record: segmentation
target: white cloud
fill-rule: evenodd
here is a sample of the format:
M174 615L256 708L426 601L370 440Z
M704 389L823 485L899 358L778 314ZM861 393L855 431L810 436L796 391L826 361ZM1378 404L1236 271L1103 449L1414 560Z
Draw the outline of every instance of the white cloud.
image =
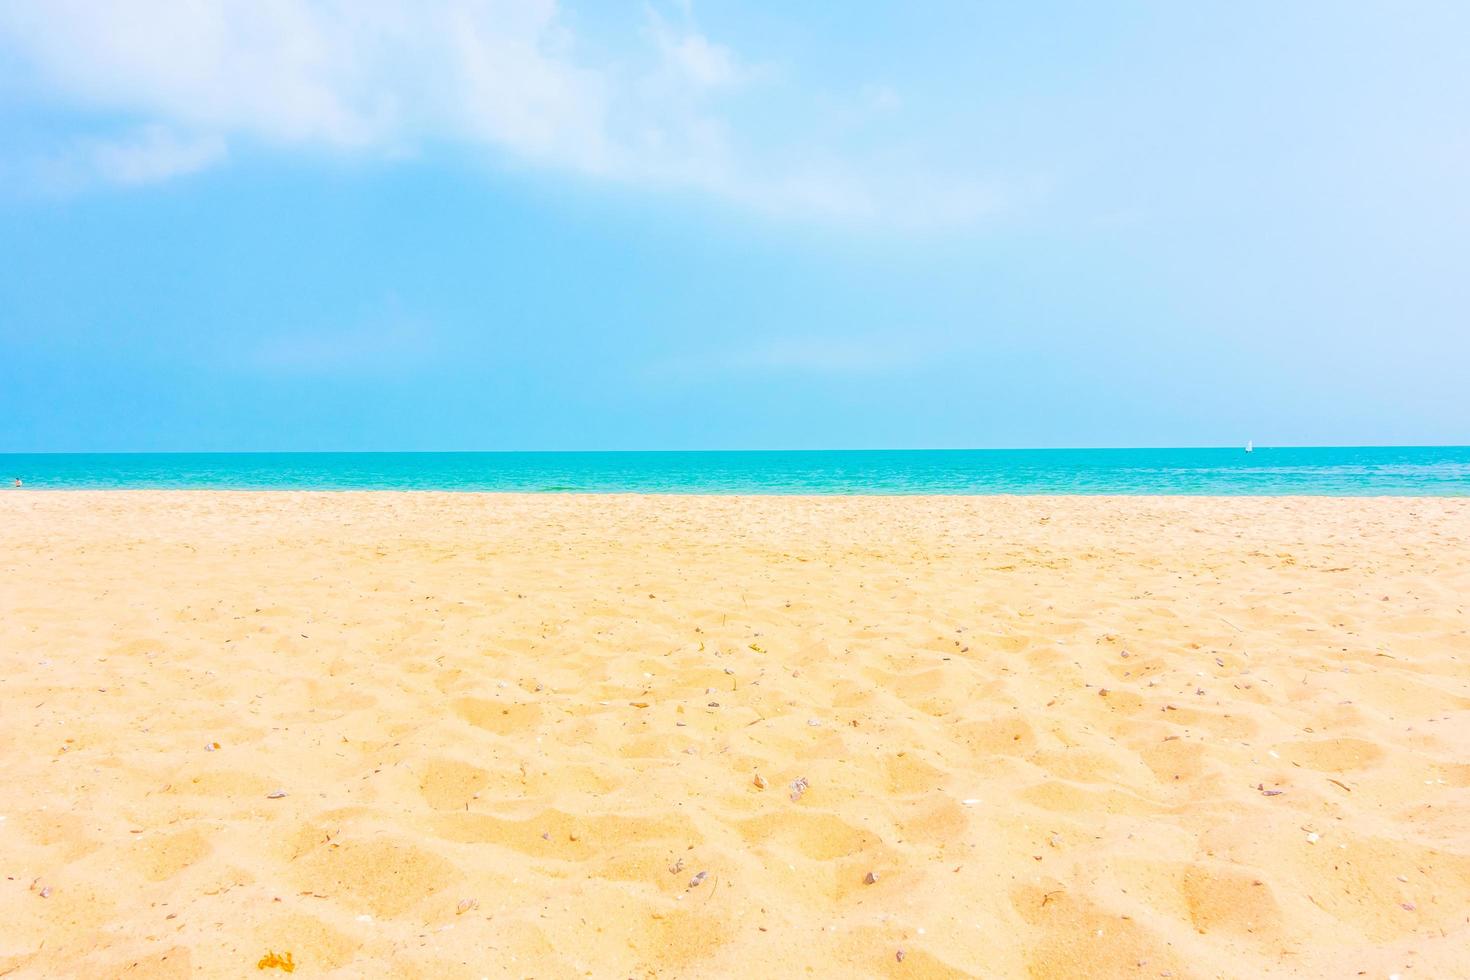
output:
M204 0L120 0L102 4L76 0L0 2L0 33L59 98L83 107L137 114L182 126L248 136L274 143L318 143L341 148L377 145L417 135L472 135L477 132L516 151L542 152L549 143L586 141L599 125L595 77L577 68L560 50L554 5L546 0L451 0L419 4L398 0Z
M702 88L717 88L731 86L753 76L753 70L742 65L729 48L716 43L692 28L677 29L651 8L646 11L649 30L666 66L680 83L689 84ZM683 18L687 24L692 21L692 13L686 5Z
M738 80L739 75L734 61L728 49L712 43L700 34L688 34L677 40L669 50L670 58L677 63L687 77L696 83L705 86L718 86L730 84Z
M227 143L216 134L185 134L157 124L132 128L109 138L87 137L70 138L60 145L30 157L17 160L0 157L0 182L36 188L45 192L66 194L99 184L131 186L158 182L200 171L212 166L227 155Z
M198 171L225 157L226 149L225 141L216 135L185 136L151 124L127 138L109 141L89 141L80 146L85 167L107 181L123 184L148 183Z
M761 212L928 225L969 221L996 206L995 188L906 170L886 172L836 146L785 145L762 130L760 111L729 116L720 102L737 91L769 114L793 110L790 91L760 91L772 78L696 29L688 5L667 19L651 8L645 14L645 51L593 57L553 0L114 0L0 0L0 65L10 61L26 74L12 87L96 121L100 113L142 125L132 133L92 133L89 166L98 179L134 184L196 170L225 158L229 147L244 141L278 148L323 147L340 152L398 155L432 142L482 147L506 159L603 179L702 192ZM897 112L896 96L882 88L853 93L853 102Z

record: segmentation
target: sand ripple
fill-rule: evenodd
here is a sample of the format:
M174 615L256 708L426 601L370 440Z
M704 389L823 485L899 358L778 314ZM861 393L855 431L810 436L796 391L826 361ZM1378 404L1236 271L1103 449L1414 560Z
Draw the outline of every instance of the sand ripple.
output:
M1354 976L1470 977L1470 502L1451 500L1096 498L690 498L403 494L23 493L0 495L0 773L0 976L241 976L274 949L309 976Z

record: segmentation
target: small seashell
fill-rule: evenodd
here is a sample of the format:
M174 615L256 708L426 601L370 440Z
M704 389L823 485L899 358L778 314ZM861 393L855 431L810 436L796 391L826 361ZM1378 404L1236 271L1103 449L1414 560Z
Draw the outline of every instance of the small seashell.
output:
M804 776L793 781L790 785L790 799L794 802L798 801L809 787L809 780Z
M903 962L905 958L905 951L902 949L897 949L895 956L897 962Z
M767 787L767 781L758 773L754 775L753 783L756 788L762 790Z
M670 874L677 874L683 870L684 864L682 858L678 858L674 864L669 867Z
M820 727L822 723L820 719L812 718L807 721L808 726L813 727Z
M52 892L51 886L47 885L42 888L38 896L44 899L49 898Z
M872 871L868 871L864 878L864 883L870 885L874 884L878 881L878 877L876 873Z
M457 903L456 914L459 915L478 907L478 901L474 898L464 898Z
M283 789L277 789L267 794L267 799L278 799L286 797L288 794Z
M1316 832L1311 832L1307 834L1306 840L1310 843L1314 844L1320 840L1320 835Z
M1416 907L1413 903L1409 903L1401 903L1401 908L1407 911L1415 911Z
M708 871L700 871L692 877L687 888L691 889L697 887L708 877Z
M279 968L288 973L294 972L296 965L293 959L292 953L288 951L283 958L272 951L268 950L267 954L257 962L257 968L261 970L269 968Z
M205 747L205 751L212 752L219 750L222 747L218 741L208 743Z

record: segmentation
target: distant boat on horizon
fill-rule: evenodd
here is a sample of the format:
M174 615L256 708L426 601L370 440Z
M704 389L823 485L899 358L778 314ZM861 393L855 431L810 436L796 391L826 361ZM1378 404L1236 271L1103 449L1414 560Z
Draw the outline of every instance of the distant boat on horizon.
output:
M1253 441L1248 440L1245 446L1245 453L1253 453Z

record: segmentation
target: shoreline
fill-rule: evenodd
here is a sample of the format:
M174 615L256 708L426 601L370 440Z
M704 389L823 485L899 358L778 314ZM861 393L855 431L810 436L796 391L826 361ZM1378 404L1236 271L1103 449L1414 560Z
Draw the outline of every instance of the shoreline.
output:
M432 495L537 499L554 498L653 498L682 499L737 498L810 501L851 499L874 500L938 499L951 500L1059 500L1082 499L1151 500L1174 498L1197 501L1282 500L1343 501L1404 501L1423 500L1470 501L1470 492L1453 494L1371 494L1248 493L1230 494L1179 492L1076 492L1066 493L1048 492L1026 493L1004 492L867 492L768 493L713 491L565 490L534 491L426 488L327 488L253 487L231 488L209 487L26 487L0 487L0 492L47 494L127 494L332 495Z

